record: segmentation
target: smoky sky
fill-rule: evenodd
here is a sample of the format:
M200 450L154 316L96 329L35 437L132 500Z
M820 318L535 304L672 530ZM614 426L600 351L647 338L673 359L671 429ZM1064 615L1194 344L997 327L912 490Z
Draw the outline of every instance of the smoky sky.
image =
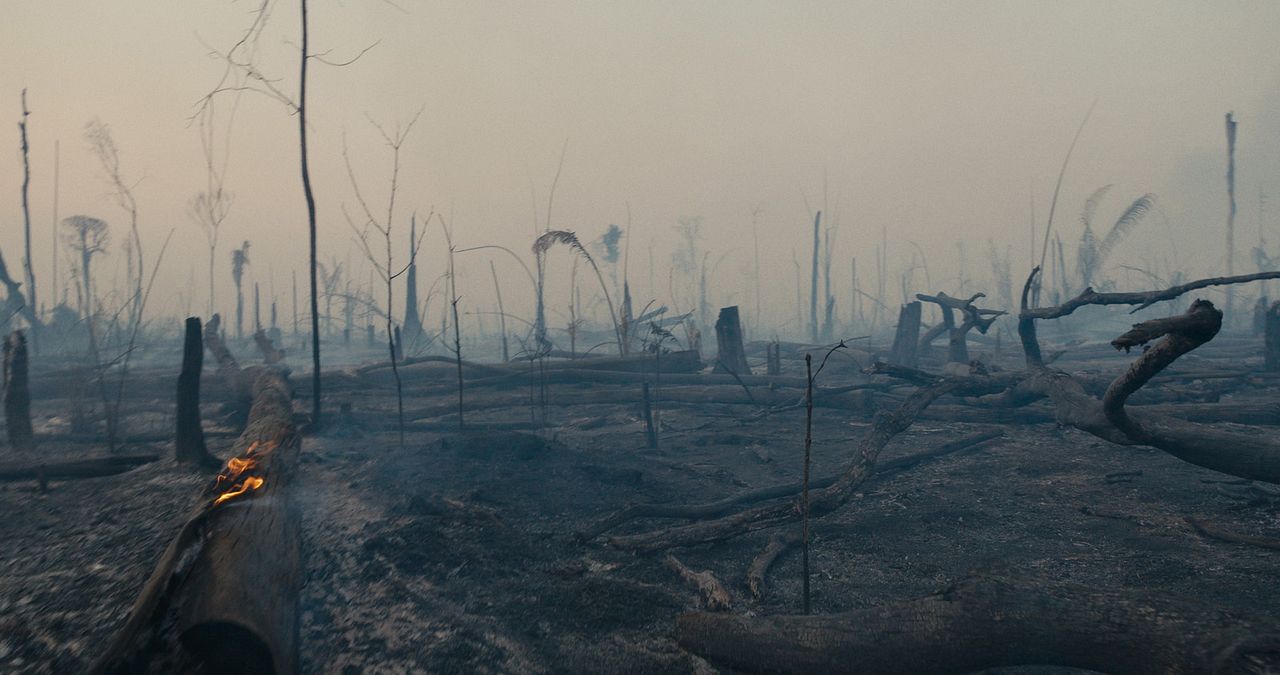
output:
M350 278L364 285L371 276L340 209L357 210L342 149L375 211L385 209L392 156L369 119L391 128L422 115L402 148L395 237L406 241L409 214L436 212L452 224L458 247L500 243L526 255L535 232L546 223L553 179L564 154L549 224L594 240L613 222L629 229L629 272L639 295L688 308L692 296L670 265L680 218L701 217L701 242L714 266L711 302L753 304L753 210L760 240L764 312L781 327L795 309L795 260L806 271L812 211L824 208L833 231L833 284L846 290L854 256L865 288L871 286L876 245L887 240L888 300L899 301L900 269L922 251L929 261L931 290L984 289L989 246L1010 253L1014 277L1025 275L1032 259L1032 213L1041 234L1064 153L1087 110L1093 109L1063 183L1054 223L1069 250L1081 235L1079 212L1093 190L1114 183L1099 218L1115 217L1134 197L1153 192L1158 208L1114 255L1109 274L1121 283L1142 284L1125 266L1208 275L1225 269L1225 112L1239 120L1237 271L1249 269L1260 231L1280 240L1280 57L1280 4L1269 2L452 2L312 1L312 51L336 63L372 47L349 67L312 62L308 105L323 261L345 262ZM125 215L114 203L82 133L88 120L110 124L126 178L134 181L148 265L172 229L153 307L162 315L204 311L208 262L204 236L186 213L188 199L206 186L199 130L190 120L198 101L217 83L224 65L209 51L228 48L249 23L257 2L140 0L123 3L10 0L0 32L0 116L10 119L0 171L0 244L12 269L21 258L19 92L28 88L35 270L46 300L51 292L54 143L60 142L59 217L87 213L111 222L117 236L99 274L122 280ZM251 240L250 278L285 299L293 270L304 270L306 217L297 166L297 118L270 96L226 93L216 99L218 145L235 202L221 232L216 263L219 309L231 306L230 249ZM274 87L297 96L298 4L277 0L254 58ZM458 256L463 305L486 309L493 303L487 253ZM435 224L428 231L421 274L423 293L443 268L444 240ZM493 257L512 305L526 301L522 270L503 253Z

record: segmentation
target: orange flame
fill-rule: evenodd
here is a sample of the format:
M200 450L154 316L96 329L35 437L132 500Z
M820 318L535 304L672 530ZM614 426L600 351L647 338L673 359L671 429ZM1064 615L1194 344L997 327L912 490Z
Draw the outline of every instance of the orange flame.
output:
M243 494L249 491L258 489L265 483L264 479L252 476L247 478L238 486L222 494L215 500L213 505L217 506L227 501Z
M219 489L225 485L233 486L216 497L212 506L217 506L229 500L261 487L266 482L263 478L255 476L246 476L237 485L235 481L248 471L259 466L259 457L276 447L274 442L262 443L255 441L239 456L228 459L224 470L217 475L214 488Z

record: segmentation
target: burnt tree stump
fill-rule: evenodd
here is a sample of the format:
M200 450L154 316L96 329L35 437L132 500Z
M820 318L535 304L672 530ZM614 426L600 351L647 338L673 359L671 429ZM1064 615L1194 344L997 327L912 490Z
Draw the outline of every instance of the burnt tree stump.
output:
M721 307L715 326L718 352L717 357L717 364L713 372L722 373L732 373L740 375L747 375L752 374L746 359L738 306Z
M777 341L766 344L767 375L772 376L781 376L781 357L780 350L781 346Z
M921 320L922 306L919 301L914 301L901 306L894 342L889 360L896 365L916 368L918 360L918 343Z
M27 346L23 331L15 330L5 339L3 368L4 372L3 403L8 440L12 448L18 451L31 451L34 447L34 437L30 413Z
M217 461L207 452L200 416L200 385L204 348L201 323L198 317L188 317L185 322L185 334L182 366L177 382L176 402L175 459L178 463L206 466L216 465Z

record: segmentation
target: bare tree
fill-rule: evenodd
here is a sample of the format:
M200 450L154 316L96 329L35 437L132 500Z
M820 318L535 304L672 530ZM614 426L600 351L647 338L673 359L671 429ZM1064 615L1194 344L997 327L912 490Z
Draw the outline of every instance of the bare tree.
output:
M385 284L386 294L386 327L390 362L396 386L399 439L400 448L404 449L404 428L403 391L397 363L396 334L392 309L394 280L409 269L413 259L400 270L395 270L392 243L392 231L395 218L395 210L400 168L400 152L403 144L422 113L421 108L411 121L401 129L399 125L391 132L370 118L370 121L392 152L392 169L388 194L385 220L380 221L373 213L364 197L354 173L344 139L343 155L349 179L365 220L363 227L358 227L343 208L343 213L356 236L369 262ZM371 229L381 235L385 246L385 259L375 255L369 243ZM416 245L411 242L411 251L416 250Z
M26 300L33 313L39 311L37 300L36 285L32 263L31 240L31 224L29 208L29 190L30 180L29 147L27 133L27 118L30 114L26 105L26 89L24 88L21 94L22 116L19 122L23 163L22 205L24 224L25 252L23 263L24 271L28 288L26 294ZM33 351L39 352L39 333L37 325L33 324L31 328Z
M126 243L127 263L130 291L128 315L130 326L140 320L140 308L143 279L143 250L138 228L138 209L132 185L126 182L121 171L119 153L109 126L100 120L94 119L86 124L84 133L94 154L98 157L105 175L113 190L113 196L119 206L128 213L130 220L130 235Z
M94 313L91 266L93 256L106 252L110 239L109 226L104 220L85 215L75 215L62 220L64 245L74 254L79 256L80 264L80 281L81 287L80 310L83 318L90 320Z
M306 94L309 62L314 59L329 65L340 67L352 64L376 44L367 47L345 62L328 61L323 54L313 54L309 50L308 0L300 0L299 90L296 99L286 94L277 83L278 79L266 76L255 62L256 48L269 19L275 0L260 0L250 25L226 52L211 50L212 54L225 62L225 69L219 81L201 101L198 107L202 112L219 94L250 91L264 95L282 104L298 117L301 180L308 216L310 295L312 332L312 423L318 427L321 423L321 369L319 319L319 302L316 207L309 171Z

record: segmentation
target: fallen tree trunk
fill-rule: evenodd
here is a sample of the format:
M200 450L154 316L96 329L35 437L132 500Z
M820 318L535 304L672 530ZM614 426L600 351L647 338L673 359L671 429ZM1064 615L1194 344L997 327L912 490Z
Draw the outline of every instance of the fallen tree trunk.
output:
M1265 672L1280 665L1280 623L1272 618L1241 615L1224 609L1206 608L1203 602L1158 596L1132 591L1104 591L1054 580L981 576L963 580L942 592L922 599L825 616L783 616L760 618L718 613L687 613L677 618L678 642L686 649L715 663L752 673L966 673L995 667L1051 665L1119 673L1206 673Z
M721 500L699 504L672 504L664 503L631 505L601 520L577 535L580 540L587 541L632 520L642 518L665 518L702 519L720 516L742 506L768 500L794 496L802 491L802 482L796 482L741 493ZM977 434L946 443L934 449L885 462L876 468L875 479L884 479L918 465L956 452L980 448L1001 437L1001 431L991 431ZM810 489L821 489L833 485L839 478L839 474L810 480Z
M253 384L253 401L246 428L233 447L235 455L203 494L201 502L166 550L132 608L128 620L93 669L95 673L196 672L291 673L297 669L297 601L301 578L299 517L292 500L290 486L301 442L293 422L291 394L279 371L264 370Z
M991 383L968 379L945 379L917 389L892 411L882 411L876 415L872 425L863 435L842 473L832 484L811 494L809 507L810 517L819 517L837 509L851 498L856 488L872 475L878 455L895 436L909 428L928 405L938 397L953 392L976 394L991 391ZM723 540L799 519L801 511L795 499L751 508L721 517L656 531L608 538L608 544L615 548L651 551Z
M38 479L43 476L46 480L87 478L114 475L125 472L144 464L156 461L160 457L156 454L135 454L131 455L117 455L52 462L0 464L0 481L12 481Z

